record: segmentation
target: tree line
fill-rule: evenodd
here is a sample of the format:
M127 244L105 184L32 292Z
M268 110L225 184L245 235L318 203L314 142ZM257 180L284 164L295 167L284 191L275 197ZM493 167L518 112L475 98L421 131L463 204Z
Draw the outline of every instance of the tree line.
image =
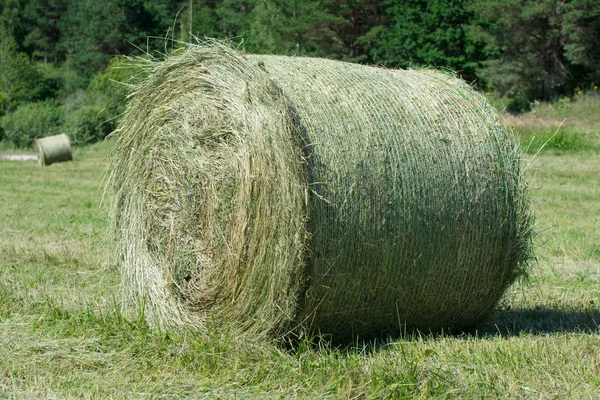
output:
M115 70L115 56L148 54L159 58L184 42L209 37L230 40L249 52L324 57L368 64L405 68L428 66L451 69L481 89L507 99L511 111L525 110L533 100L545 100L571 95L574 90L600 82L600 2L594 0L221 0L0 0L0 115L6 140L6 121L21 107L45 101L48 107L63 107L62 123L83 124L87 118L81 110L87 108L107 108L91 98L90 91L97 90L95 96L110 102L116 102L110 82L124 73ZM86 142L105 132L89 132Z

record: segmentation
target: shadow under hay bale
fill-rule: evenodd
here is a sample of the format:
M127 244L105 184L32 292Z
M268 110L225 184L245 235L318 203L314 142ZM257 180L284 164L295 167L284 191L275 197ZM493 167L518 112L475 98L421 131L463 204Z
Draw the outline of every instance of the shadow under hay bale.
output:
M69 137L65 134L61 134L37 139L34 142L38 156L40 166L46 166L58 162L70 161L73 160Z
M111 217L121 259L124 302L134 312L144 307L147 320L161 326L190 328L200 331L222 327L246 332L257 338L325 334L337 341L398 334L406 328L460 330L486 318L510 284L525 272L530 250L529 204L517 144L485 99L457 77L430 70L389 70L321 59L244 55L219 44L190 46L162 62L147 63L149 77L139 85L117 134L109 182L116 195Z

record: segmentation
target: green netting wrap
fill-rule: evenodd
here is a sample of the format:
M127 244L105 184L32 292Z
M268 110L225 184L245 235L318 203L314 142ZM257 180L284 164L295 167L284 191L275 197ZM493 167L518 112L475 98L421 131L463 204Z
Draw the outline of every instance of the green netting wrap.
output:
M70 161L73 160L69 137L65 134L61 134L37 139L33 142L38 154L39 164L42 166L49 165L56 162Z
M258 337L325 334L337 340L397 334L404 329L464 329L487 316L512 282L523 273L530 253L529 205L517 145L485 98L454 76L430 70L389 70L321 59L245 55L218 44L190 46L161 62L147 62L148 78L138 86L119 130L112 158L111 186L116 193L112 221L122 262L124 301L132 311L144 307L148 321L167 327L186 327L202 331L214 328L238 329Z

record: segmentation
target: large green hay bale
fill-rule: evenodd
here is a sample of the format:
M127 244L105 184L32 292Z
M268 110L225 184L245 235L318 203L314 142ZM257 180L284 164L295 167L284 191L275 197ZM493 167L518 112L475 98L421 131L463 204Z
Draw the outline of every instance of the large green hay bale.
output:
M431 70L388 70L328 60L240 54L222 45L193 45L161 62L147 63L149 77L136 88L132 102L117 133L110 181L116 195L112 223L120 245L125 303L133 310L144 308L149 322L170 327L189 327L201 331L213 328L240 329L257 337L322 333L337 339L398 334L404 329L465 329L488 315L511 283L524 272L530 248L529 209L517 145L485 99L456 77Z
M70 161L73 159L72 152L68 135L64 134L60 134L41 138L35 139L34 144L38 154L39 164L42 166L46 166L58 162Z

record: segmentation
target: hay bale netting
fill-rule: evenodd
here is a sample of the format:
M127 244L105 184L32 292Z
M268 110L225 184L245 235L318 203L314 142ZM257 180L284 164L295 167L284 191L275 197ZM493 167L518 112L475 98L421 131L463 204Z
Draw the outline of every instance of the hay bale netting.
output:
M257 337L321 332L337 339L398 334L403 329L463 329L487 316L511 283L523 273L529 253L529 209L517 145L488 102L457 77L430 70L388 70L328 60L240 54L221 45L191 46L162 62L148 63L149 77L139 85L117 134L110 181L116 194L113 223L123 261L123 288L126 302L134 312L143 307L150 322L171 327L187 326L202 331L213 326L243 329Z
M43 166L58 162L69 161L73 160L69 137L65 134L61 134L37 139L34 141L34 145L38 154L39 164Z

